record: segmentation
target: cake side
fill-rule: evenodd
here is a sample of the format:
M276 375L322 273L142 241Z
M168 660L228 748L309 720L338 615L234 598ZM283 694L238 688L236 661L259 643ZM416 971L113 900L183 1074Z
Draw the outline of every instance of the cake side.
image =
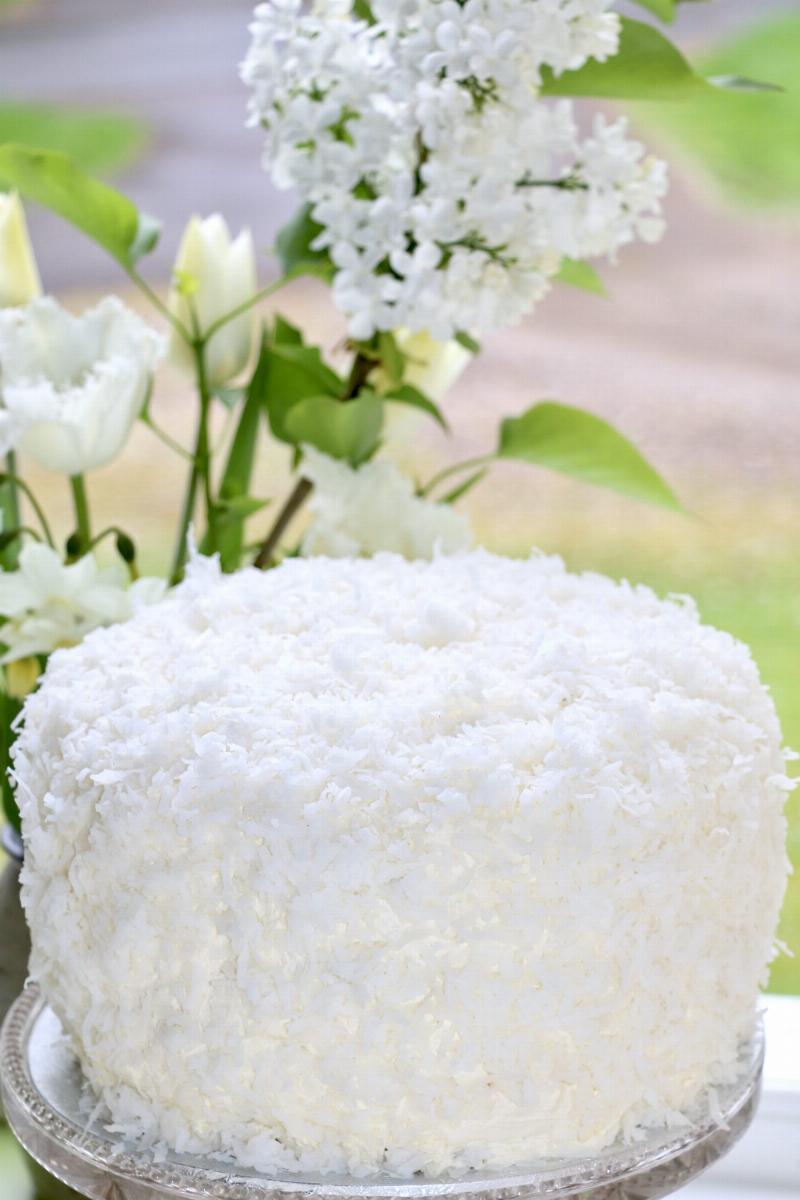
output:
M297 560L267 574L252 571L221 579L206 561L163 604L52 658L43 687L29 700L15 763L26 838L24 898L34 940L33 971L74 1042L87 1076L121 1129L182 1151L227 1154L261 1170L443 1172L521 1165L539 1156L592 1152L649 1125L680 1124L687 1109L736 1072L739 1043L752 1027L758 988L765 982L787 870L783 805L788 785L775 710L745 646L699 622L693 607L596 576L570 576L556 558L517 562L479 552L418 564L385 554L369 561Z

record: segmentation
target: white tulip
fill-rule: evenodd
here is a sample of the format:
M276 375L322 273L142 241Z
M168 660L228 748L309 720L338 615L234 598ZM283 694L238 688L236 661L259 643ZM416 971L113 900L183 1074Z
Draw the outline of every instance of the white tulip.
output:
M41 294L41 284L37 265L28 234L24 211L17 194L13 192L7 195L0 195L0 308L23 306Z
M473 546L473 536L467 518L450 506L425 500L415 495L411 481L391 463L385 461L369 462L355 469L310 447L304 447L303 475L316 486L310 502L312 520L303 542L302 553L306 556L322 555L333 558L368 557L383 551L390 551L411 559L430 559L437 553L455 553Z
M170 311L189 329L204 333L217 321L253 297L257 289L256 263L251 233L245 230L233 241L227 225L218 213L206 219L192 217L185 230L174 269L175 282L169 298ZM258 322L253 308L227 323L213 335L206 347L206 374L210 387L219 387L236 377L249 363L256 337ZM190 347L179 333L173 331L170 342L169 358L175 365L188 371L194 371L194 362Z
M18 448L46 468L72 476L109 464L122 450L133 424L143 408L155 364L163 352L163 339L115 297L108 297L79 317L69 314L51 298L36 299L25 308L0 311L0 454Z
M393 333L398 348L406 358L403 382L415 388L437 403L441 401L448 391L453 387L472 359L472 353L455 340L443 342L435 340L427 331L415 333L403 327Z
M6 664L77 644L93 629L129 619L140 606L158 602L167 590L165 581L152 578L142 579L127 587L127 572L120 566L101 568L91 554L73 564L65 565L55 550L43 544L33 543L25 546L21 553L17 571L0 573L0 614L7 619L0 629L0 642L6 647L0 662Z

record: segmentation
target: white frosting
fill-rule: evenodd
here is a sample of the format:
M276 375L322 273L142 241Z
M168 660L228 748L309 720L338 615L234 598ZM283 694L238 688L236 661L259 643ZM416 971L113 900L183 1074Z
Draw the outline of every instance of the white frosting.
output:
M652 1124L679 1125L688 1106L736 1071L737 1043L750 1029L759 985L764 983L787 870L783 802L789 787L774 708L745 646L701 624L692 606L595 576L569 576L556 558L516 562L479 552L414 564L388 554L369 561L293 560L267 575L249 571L222 579L205 559L164 603L53 657L42 689L29 700L16 762L26 841L24 898L34 938L33 972L70 1033L87 1075L121 1130L188 1152L220 1152L260 1169L436 1174L525 1163L537 1156L590 1152Z

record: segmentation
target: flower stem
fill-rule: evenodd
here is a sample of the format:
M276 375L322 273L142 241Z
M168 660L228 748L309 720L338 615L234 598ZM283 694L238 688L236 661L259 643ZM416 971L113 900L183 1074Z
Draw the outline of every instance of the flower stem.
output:
M17 492L21 490L29 501L32 507L50 546L54 547L54 542L51 530L41 505L29 485L18 475L10 472L0 477L0 484L13 484ZM16 466L16 460L14 454L9 454L7 461L9 466ZM16 496L16 518L19 522L18 496Z
M89 552L92 540L88 501L83 476L79 474L69 478L72 492L77 531L81 555Z
M488 454L455 464L443 470L434 476L422 489L420 493L421 497L428 497L437 486L452 476L468 470L484 466L494 461L496 454Z
M127 272L130 279L140 290L155 308L173 328L187 344L192 345L193 335L183 322L171 312L167 304L165 304L151 286L147 282L135 269L131 268Z
M248 312L252 308L263 300L268 298L280 290L289 280L282 278L272 284L265 287L232 310L212 322L204 332L206 342L210 341L217 332L229 323Z
M148 415L140 418L143 424L168 447L186 460L191 460L192 455L163 429Z
M170 577L170 585L174 586L181 581L188 553L188 535L194 513L199 477L196 454L190 468L182 509L179 531L175 549ZM199 427L198 429L198 443L199 441Z
M313 490L313 484L305 478L300 478L273 525L268 536L263 543L253 564L260 569L265 569L270 565L284 533L296 514L302 507Z
M211 472L211 456L209 426L209 420L211 404L211 393L208 383L205 360L207 337L196 340L193 347L200 404L200 420L198 428L198 439L196 455L205 503L209 547L212 554L217 550L216 508L212 491Z
M9 493L7 509L7 515L12 527L19 525L20 514L17 484L17 466L16 453L12 450L7 454L6 459L9 487Z
M216 508L213 496L211 478L211 458L209 432L209 419L211 403L211 392L208 384L205 360L207 337L196 335L191 341L200 407L195 444L184 501L170 579L173 586L182 579L188 552L188 536L194 512L198 491L202 484L208 530L208 546L212 555L217 549Z
M3 531L5 532L18 528L20 521L20 513L16 474L17 465L15 452L11 450L6 457L7 474L0 491L0 509L2 513ZM11 543L3 553L3 566L7 569L13 569L17 564L19 549L17 543Z

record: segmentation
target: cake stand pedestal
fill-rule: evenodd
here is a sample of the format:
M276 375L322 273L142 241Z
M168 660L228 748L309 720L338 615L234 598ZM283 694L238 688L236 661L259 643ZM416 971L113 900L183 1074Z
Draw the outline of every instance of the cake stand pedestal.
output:
M536 1197L572 1197L584 1200L648 1200L669 1195L697 1176L731 1148L749 1126L757 1107L763 1063L763 1031L743 1050L741 1076L734 1085L718 1089L719 1109L713 1120L706 1112L683 1130L651 1133L635 1146L616 1147L590 1158L545 1161L504 1173L473 1173L451 1180L394 1180L389 1177L350 1178L285 1175L268 1178L215 1161L171 1155L160 1159L88 1123L86 1092L80 1069L64 1042L58 1020L41 999L36 988L30 985L9 1012L0 1043L0 1076L7 1118L22 1146L48 1172L90 1200L412 1200L532 1200Z

